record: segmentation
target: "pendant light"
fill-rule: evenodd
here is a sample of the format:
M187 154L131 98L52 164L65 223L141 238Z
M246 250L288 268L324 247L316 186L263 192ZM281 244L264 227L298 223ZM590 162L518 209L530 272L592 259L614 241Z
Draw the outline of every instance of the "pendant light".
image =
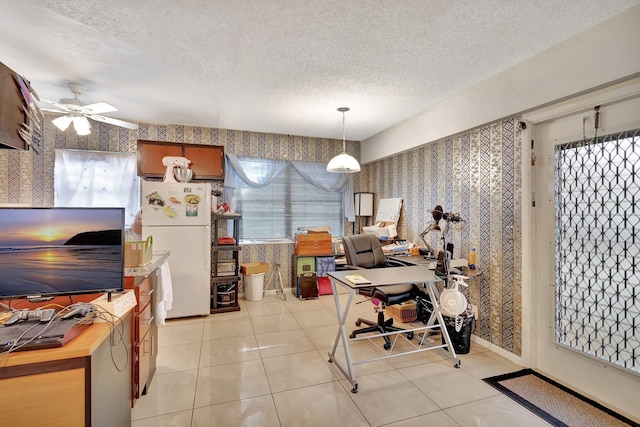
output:
M336 110L342 113L343 129L343 149L342 153L336 156L327 164L327 172L344 173L350 173L359 172L361 169L357 160L353 157L346 153L345 123L345 113L351 109L347 107L341 107Z

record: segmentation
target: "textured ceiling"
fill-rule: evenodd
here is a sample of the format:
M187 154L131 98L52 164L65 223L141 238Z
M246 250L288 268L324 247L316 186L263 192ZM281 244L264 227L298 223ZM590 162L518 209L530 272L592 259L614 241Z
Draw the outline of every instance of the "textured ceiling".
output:
M336 107L347 106L352 110L346 114L347 139L362 140L417 114L431 106L526 59L640 2L636 0L538 0L534 1L472 0L318 0L235 0L0 0L0 61L29 79L40 96L54 100L72 96L66 85L71 80L85 85L84 102L108 101L120 110L108 116L136 122L189 125L342 139L342 118Z

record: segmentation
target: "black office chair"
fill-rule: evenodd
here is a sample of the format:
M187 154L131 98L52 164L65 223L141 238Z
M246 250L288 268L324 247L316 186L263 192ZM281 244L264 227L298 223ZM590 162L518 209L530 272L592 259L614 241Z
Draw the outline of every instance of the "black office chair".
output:
M419 288L413 284L402 284L358 289L359 294L372 298L378 299L381 303L381 307L377 311L377 322L361 318L356 321L356 327L364 323L369 326L352 331L350 338L355 338L357 334L376 332L382 333L396 331L403 331L403 328L394 327L392 318L384 320L384 307L413 299L419 292ZM405 265L388 261L382 250L379 240L375 235L363 235L343 236L343 245L348 269L359 269L380 268ZM388 350L391 346L390 337L385 335L384 349ZM413 332L407 332L407 339L413 339Z

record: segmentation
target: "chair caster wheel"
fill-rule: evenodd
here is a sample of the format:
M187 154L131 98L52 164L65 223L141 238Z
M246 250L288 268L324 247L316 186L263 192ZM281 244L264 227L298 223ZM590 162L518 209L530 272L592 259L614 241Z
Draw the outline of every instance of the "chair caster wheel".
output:
M354 334L350 334L349 337L351 339L353 339L357 336Z
M352 388L351 392L355 394L356 393L358 392L358 388L357 384Z
M454 366L454 368L459 369L460 367L460 363L456 363Z
M407 338L408 340L412 340L414 338L414 334L415 333L411 332L407 334Z
M383 346L383 347L385 350L389 350L391 348L391 344L389 343L385 343Z
M355 324L357 326L361 326L361 322L360 321L356 321Z

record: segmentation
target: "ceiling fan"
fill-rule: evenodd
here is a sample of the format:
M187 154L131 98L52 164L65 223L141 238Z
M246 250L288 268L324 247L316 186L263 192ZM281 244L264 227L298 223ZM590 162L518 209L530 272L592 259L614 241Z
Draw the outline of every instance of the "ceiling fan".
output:
M138 124L104 116L102 114L117 111L117 108L110 104L105 102L99 102L91 104L85 104L77 97L83 93L83 85L76 83L68 83L68 85L75 98L63 98L58 102L42 99L60 109L43 109L43 111L62 114L65 114L51 121L60 131L65 131L72 122L78 135L88 135L91 131L90 119L134 130L139 128Z

